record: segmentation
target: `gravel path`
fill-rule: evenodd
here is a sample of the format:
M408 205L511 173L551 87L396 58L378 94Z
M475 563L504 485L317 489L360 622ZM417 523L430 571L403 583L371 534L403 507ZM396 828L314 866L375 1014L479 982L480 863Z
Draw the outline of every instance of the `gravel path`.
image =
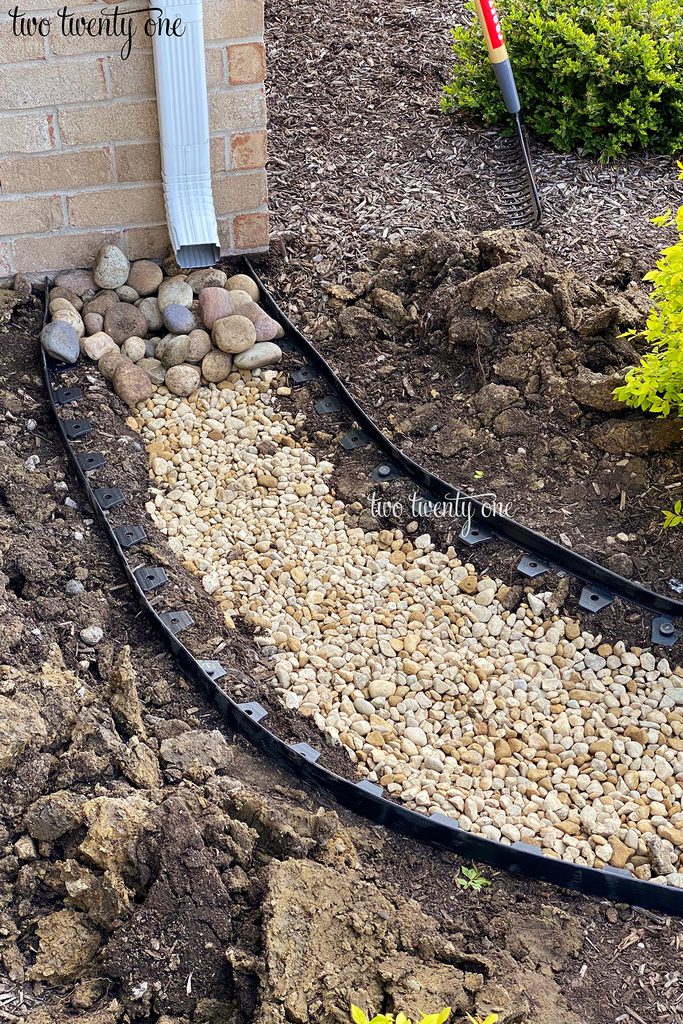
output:
M461 827L503 842L532 841L554 856L589 865L626 867L642 878L682 887L683 827L683 671L645 651L607 644L547 607L551 595L529 595L515 612L504 608L508 587L462 563L454 550L436 551L428 535L412 538L397 530L366 533L350 524L330 485L333 464L320 460L296 438L300 418L278 408L277 394L290 394L281 374L266 371L251 378L236 374L183 400L161 391L138 412L138 421L150 458L153 496L146 508L186 567L199 575L228 618L239 616L257 631L257 643L277 647L275 689L286 706L312 719L331 744L342 746L363 774L409 806L458 818Z
M289 261L277 284L299 300L289 307L312 315L322 301L322 284L356 268L377 238L395 239L432 227L466 227L476 231L507 225L496 205L494 162L502 144L495 132L485 132L440 114L439 99L451 65L449 28L456 20L471 17L464 9L454 15L451 0L425 3L341 0L328 4L311 0L270 0L266 7L269 52L270 182L274 232L284 240ZM534 161L545 205L544 235L559 259L592 275L607 268L626 251L640 272L648 269L665 241L661 231L650 224L651 216L683 199L683 186L678 183L674 159L636 156L607 167L577 157L557 154L535 142Z

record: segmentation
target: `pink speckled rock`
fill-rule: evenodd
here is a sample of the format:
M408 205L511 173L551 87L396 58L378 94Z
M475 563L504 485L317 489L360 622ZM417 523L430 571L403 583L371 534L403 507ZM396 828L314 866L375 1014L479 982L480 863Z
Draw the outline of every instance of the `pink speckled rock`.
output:
M202 290L199 294L199 313L202 321L208 330L212 329L216 320L235 314L241 314L243 309L251 304L252 300L246 292L238 291L228 292L225 288L209 287Z

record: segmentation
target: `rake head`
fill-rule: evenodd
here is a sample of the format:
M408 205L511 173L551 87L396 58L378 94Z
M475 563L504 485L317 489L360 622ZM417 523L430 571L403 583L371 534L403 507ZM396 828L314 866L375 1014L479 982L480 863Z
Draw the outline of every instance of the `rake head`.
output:
M542 208L531 162L529 149L524 129L519 114L513 114L516 132L510 142L509 157L501 171L500 191L513 227L535 227L540 223L542 216Z

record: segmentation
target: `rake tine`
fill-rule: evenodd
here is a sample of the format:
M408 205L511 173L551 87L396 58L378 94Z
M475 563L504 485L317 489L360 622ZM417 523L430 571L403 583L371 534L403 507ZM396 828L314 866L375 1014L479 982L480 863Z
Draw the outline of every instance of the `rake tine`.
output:
M508 207L511 221L514 226L536 227L542 219L542 206L532 167L529 148L520 115L521 106L512 69L494 0L474 0L484 34L493 69L507 109L514 119L516 137L513 143L509 162L501 182L501 191Z

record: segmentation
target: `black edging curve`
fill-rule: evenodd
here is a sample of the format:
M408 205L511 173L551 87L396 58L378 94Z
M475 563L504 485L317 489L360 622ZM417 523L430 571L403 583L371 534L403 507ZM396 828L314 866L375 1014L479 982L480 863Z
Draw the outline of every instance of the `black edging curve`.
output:
M219 662L197 660L178 638L173 628L172 615L158 613L152 605L142 583L160 567L138 565L134 543L124 549L131 527L112 527L105 510L97 499L81 457L86 453L74 450L66 421L60 418L56 389L60 373L76 368L58 364L48 357L41 346L44 379L54 420L74 471L141 607L181 670L211 701L230 728L242 735L279 767L293 773L297 778L323 790L342 806L369 820L420 841L449 850L467 859L505 870L510 874L548 883L593 896L683 917L683 890L636 878L625 870L610 868L597 869L550 857L533 845L519 842L509 846L461 829L456 820L440 814L427 816L391 801L380 787L367 781L352 782L318 763L321 753L306 743L291 744L282 740L262 724L269 712L256 702L237 703L217 683L224 671ZM94 428L82 417L76 440L87 438ZM48 287L46 282L45 313L47 318ZM154 585L163 586L163 579Z
M260 305L284 328L286 341L292 343L329 384L338 398L368 437L385 455L394 469L413 480L432 495L443 501L468 503L474 511L477 524L502 539L533 555L544 564L542 571L558 568L588 584L591 594L603 591L608 598L619 597L650 612L674 618L683 618L683 602L657 593L604 567L508 517L498 514L457 486L446 482L411 459L386 436L354 398L345 385L318 350L295 326L274 300L248 258L243 258L244 267L260 289L261 294ZM597 598L593 610L600 610ZM304 377L299 383L312 378Z

